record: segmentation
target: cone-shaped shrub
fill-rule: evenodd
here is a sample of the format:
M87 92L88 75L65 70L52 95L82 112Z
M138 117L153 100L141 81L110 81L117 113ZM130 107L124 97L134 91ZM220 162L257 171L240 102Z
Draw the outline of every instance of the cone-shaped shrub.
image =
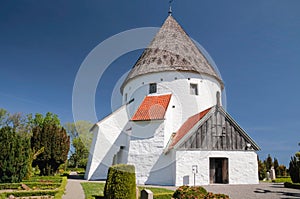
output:
M119 164L120 165L115 165L110 167L108 173L106 182L104 190L104 195L106 199L136 199L136 191L135 168L133 165L129 165Z

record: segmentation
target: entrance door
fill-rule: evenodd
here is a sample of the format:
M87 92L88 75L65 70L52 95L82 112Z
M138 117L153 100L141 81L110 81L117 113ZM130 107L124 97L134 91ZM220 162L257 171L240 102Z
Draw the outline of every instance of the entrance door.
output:
M210 182L211 184L216 183L221 183L226 184L229 182L228 177L228 159L226 158L210 158Z

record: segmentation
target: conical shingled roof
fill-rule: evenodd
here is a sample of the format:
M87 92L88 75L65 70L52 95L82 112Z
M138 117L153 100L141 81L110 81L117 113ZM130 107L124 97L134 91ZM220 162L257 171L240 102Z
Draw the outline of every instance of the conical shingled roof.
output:
M214 69L189 37L182 28L173 17L169 15L160 29L148 47L144 51L132 69L123 83L121 87L121 93L123 89L127 82L134 78L145 74L166 71L185 71L194 72L211 76L215 78L221 85L223 88L223 83L221 79Z

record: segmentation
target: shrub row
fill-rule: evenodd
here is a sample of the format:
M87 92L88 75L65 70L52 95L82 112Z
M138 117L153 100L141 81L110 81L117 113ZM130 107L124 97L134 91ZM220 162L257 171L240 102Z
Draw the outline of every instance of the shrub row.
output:
M21 197L38 196L55 196L55 194L59 191L57 190L40 190L36 191L21 191L7 192L3 193L5 194L5 197L10 197L8 196L12 195L16 197Z
M59 188L57 193L55 194L54 199L61 199L65 191L65 188L67 184L67 177L63 177L62 179L61 186Z
M53 183L45 182L47 183L35 182L26 182L23 184L25 184L32 189L52 189L57 188L62 184L60 183ZM22 189L21 185L24 183L1 183L0 186L0 190L11 189L15 190L16 189Z
M300 183L295 183L285 182L284 185L284 187L289 188L300 189Z
M25 183L30 182L56 182L60 183L62 181L62 177L60 176L34 176L27 180L23 180L21 181Z
M11 195L15 196L16 197L22 197L39 196L54 196L54 199L61 199L64 193L67 182L67 178L65 177L64 177L60 180L62 181L58 189L56 190L38 190L26 191L24 190L20 191L6 192L1 195L0 196L1 199L3 198L3 199L8 197ZM14 183L17 184L19 183Z

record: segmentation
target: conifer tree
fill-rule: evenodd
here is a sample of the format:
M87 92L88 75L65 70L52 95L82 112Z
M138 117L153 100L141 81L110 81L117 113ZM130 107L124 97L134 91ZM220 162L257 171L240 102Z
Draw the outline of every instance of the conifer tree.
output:
M33 151L37 151L44 147L44 151L36 157L36 158L33 162L33 166L38 166L41 172L40 175L53 175L57 170L60 165L64 163L67 159L68 153L70 146L70 139L66 132L64 128L60 126L60 122L57 116L51 113L47 113L45 117L40 114L36 114L35 118L31 121L33 126L32 133L31 143L31 147Z
M7 126L0 129L0 182L20 182L26 175L28 170L27 170L30 152L30 140L27 136L23 136L20 134L16 133L12 127Z

